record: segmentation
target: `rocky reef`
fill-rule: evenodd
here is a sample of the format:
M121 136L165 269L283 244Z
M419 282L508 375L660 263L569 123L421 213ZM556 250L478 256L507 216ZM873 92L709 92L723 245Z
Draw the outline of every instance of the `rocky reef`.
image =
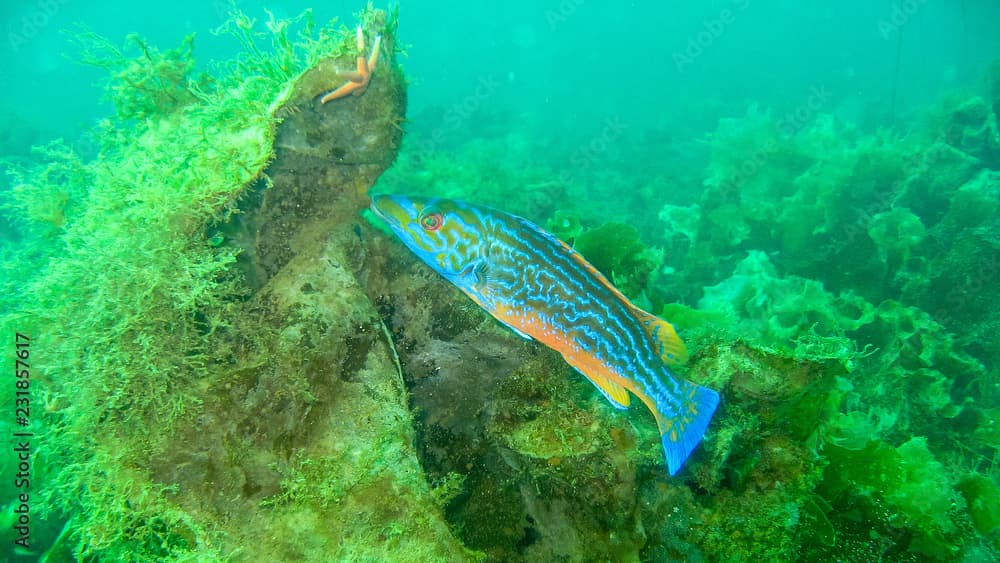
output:
M235 14L228 30L246 46L247 55L220 77L193 76L192 41L163 54L131 37L141 53L134 60L94 37L88 59L111 70L110 93L119 115L101 124L102 154L90 163L55 145L42 167L13 169L18 209L33 248L19 259L33 259L41 273L30 280L32 301L11 305L3 327L35 335L36 346L49 352L36 371L37 431L44 444L35 460L37 489L44 500L45 534L34 541L46 558L147 561L384 559L402 551L416 560L457 560L475 558L452 534L442 516L440 495L430 488L415 454L413 425L399 363L388 332L358 278L373 234L359 219L368 188L396 156L405 112L405 81L395 61L395 15L370 9L357 16L367 41L380 34L383 54L365 93L321 104L317 96L344 81L339 72L353 70L357 56L354 30L333 25L316 30L307 14L295 22L268 20L266 32L245 15Z

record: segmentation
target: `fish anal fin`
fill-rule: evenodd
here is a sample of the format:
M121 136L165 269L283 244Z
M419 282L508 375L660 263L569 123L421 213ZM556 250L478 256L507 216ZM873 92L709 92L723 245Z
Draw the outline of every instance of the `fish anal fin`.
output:
M571 366L582 374L597 387L613 406L619 409L626 409L630 404L630 395L627 389L619 382L622 378L613 372L606 364L591 356L582 354L576 355L564 354L564 358Z
M688 353L685 345L676 332L672 324L658 317L637 308L633 308L634 313L650 340L656 352L667 366L686 362L688 358Z

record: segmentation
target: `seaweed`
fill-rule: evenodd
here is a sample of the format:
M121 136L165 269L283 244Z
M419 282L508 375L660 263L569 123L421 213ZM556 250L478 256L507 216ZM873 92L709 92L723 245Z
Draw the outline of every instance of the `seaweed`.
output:
M640 233L635 227L627 224L611 222L596 228L585 230L575 238L574 248L578 251L625 294L633 298L639 296L648 284L651 275L662 263L662 253L643 244Z
M51 541L49 556L134 561L236 560L264 554L273 559L380 558L403 548L418 558L477 558L451 537L413 455L411 429L394 355L374 311L346 269L287 272L277 263L265 292L239 267L241 256L280 246L243 246L246 240L226 236L228 226L257 217L266 220L269 200L258 196L266 187L272 199L293 191L280 164L309 149L308 144L277 154L277 137L295 135L318 109L304 107L344 63L353 63L354 31L332 25L316 30L307 14L292 22L270 18L263 33L249 17L236 12L228 28L243 44L247 55L214 69L214 76L194 75L193 38L186 38L179 48L162 52L131 36L122 50L87 33L85 59L109 70L108 92L117 114L99 123L100 152L89 162L59 144L46 148L40 165L12 167L15 195L1 212L23 222L23 244L3 258L3 267L26 292L19 300L4 298L3 328L32 334L46 353L32 383L40 401L37 434L44 445L35 459L39 503L38 541ZM392 59L394 18L371 8L358 16L370 33L383 32L387 51L378 81L363 98L311 118L329 129L328 120L349 118L355 109L379 137L378 160L364 163L364 175L349 165L314 186L336 197L352 197L332 224L355 240L357 200L394 155L403 100L401 76ZM347 243L343 241L322 259L302 259L325 269ZM379 454L357 459L352 452L380 443ZM310 217L294 218L308 233ZM331 295L337 307L314 301ZM301 281L311 275L320 293Z

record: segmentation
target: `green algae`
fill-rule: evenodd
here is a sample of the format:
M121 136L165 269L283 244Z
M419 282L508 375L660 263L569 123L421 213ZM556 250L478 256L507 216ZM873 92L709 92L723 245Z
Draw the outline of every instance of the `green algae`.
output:
M795 276L778 278L775 268L766 254L752 250L746 258L736 266L732 276L717 285L705 288L703 296L698 305L701 310L723 312L731 318L740 319L737 332L748 338L756 338L761 345L785 349L800 357L815 357L850 358L854 352L854 343L845 334L869 323L873 317L872 306L851 293L835 296L826 291L820 282Z
M583 227L578 216L575 213L563 210L556 210L553 216L546 223L546 229L558 238L570 244L583 232Z
M828 121L821 121L794 137L775 140L776 169L759 170L749 179L727 169L734 164L715 159L716 185L739 184L740 192L708 191L691 216L711 226L733 196L758 209L741 216L744 234L734 239L731 229L693 228L683 222L677 228L685 239L718 250L725 246L750 248L729 279L706 286L698 308L721 313L738 323L740 336L800 358L828 358L842 362L848 371L830 396L831 414L811 413L830 422L814 443L827 465L816 491L835 511L809 509L818 534L814 548L854 546L870 539L866 528L892 544L887 553L913 553L944 560L979 548L964 516L965 508L954 488L956 468L941 462L942 456L957 463L970 452L988 467L994 446L963 433L964 417L983 419L975 412L992 401L993 391L969 386L966 382L989 380L982 361L995 366L988 355L970 356L941 323L955 327L952 309L942 311L941 295L958 291L938 284L934 299L922 291L935 276L953 274L955 266L943 266L942 242L983 231L994 199L990 171L974 174L975 160L951 144L894 148L884 134L868 139L840 131ZM750 115L748 127L719 138L725 146L744 136L776 139L759 116ZM977 330L995 311L973 297L952 303L976 308L976 319L961 328ZM978 242L952 251L968 259L990 248ZM721 279L723 271L678 267L684 274ZM861 521L882 524L856 530L845 514L861 510ZM902 168L901 162L935 158L935 168ZM925 311L895 300L924 294ZM824 144L826 158L812 162L810 144ZM678 246L694 262L704 259L696 248ZM820 261L836 265L836 271L818 273L813 265ZM959 287L975 276L958 273L948 279ZM773 261L754 247L782 249ZM969 146L969 136L955 136L951 141L960 148ZM847 236L835 246L822 241L828 235ZM785 207L781 214L768 212L772 201ZM824 517L838 532L831 543ZM774 221L769 231L756 227L757 221ZM964 201L979 197L976 213ZM851 208L864 210L862 216L845 213ZM850 261L838 256L847 249L853 255ZM848 289L838 296L827 287ZM954 164L942 167L942 155ZM767 179L768 184L758 184L757 175ZM678 216L674 207L664 218ZM804 414L793 407L789 416ZM975 128L984 118L977 113Z
M662 253L643 244L640 233L635 227L627 224L611 222L592 229L585 230L576 237L574 247L579 252L625 294L633 298L639 295L649 283L650 276L662 263Z
M94 34L86 33L76 39L82 44L82 62L106 69L112 77L106 84L106 97L114 103L119 120L139 120L166 115L183 108L197 101L197 92L208 87L209 76L193 77L195 61L193 54L195 35L188 35L183 39L180 46L162 53L154 47L149 45L139 36L129 34L124 48L119 49L105 39ZM130 51L137 51L141 53L138 57L131 58L125 54Z
M962 494L969 508L970 515L978 531L988 537L992 535L996 544L996 536L994 532L1000 528L1000 487L992 480L982 475L973 474L967 477L958 483L957 488Z
M34 463L51 471L35 473L42 517L67 531L54 549L77 558L138 561L233 560L262 557L278 560L383 558L403 550L415 560L476 558L457 544L443 524L412 451L412 433L394 355L376 316L345 269L313 272L316 290L297 291L307 270L288 274L280 263L270 271L267 291L249 284L238 263L251 249L219 230L251 210L255 185L277 195L288 185L276 160L275 143L303 120L303 102L337 79L336 69L353 60L353 30L331 26L316 30L307 14L292 23L269 18L264 33L248 16L235 14L228 28L243 44L247 54L210 77L193 75L193 40L188 37L178 49L161 52L132 37L124 50L90 36L86 59L111 71L108 91L118 115L99 124L100 155L86 163L58 144L45 150L46 165L12 168L16 196L3 211L25 222L22 251L4 259L4 270L18 273L10 281L28 287L31 298L12 302L3 327L33 334L47 356L35 373L42 448ZM398 146L401 81L392 59L395 19L370 9L358 16L369 33L383 32L384 62L363 101L361 117L382 134L379 159L341 193L361 196L360 183L373 181ZM350 263L334 237L322 261L299 259L308 264ZM327 112L326 120L349 114L343 103ZM330 221L355 237L353 221ZM342 336L354 333L367 326L345 347ZM386 112L370 119L380 99ZM354 218L356 202L340 214ZM335 299L316 304L319 294ZM341 167L345 179L354 169Z
M253 116L259 102L247 100L244 116L216 138L189 133L200 128L206 107L193 103L193 94L164 120L130 125L113 122L102 123L102 157L90 163L79 162L69 152L46 167L77 167L90 184L83 188L52 177L56 186L73 189L77 212L60 225L50 219L44 223L60 227L59 241L40 251L57 258L44 265L41 274L26 281L33 300L19 304L21 330L44 335L41 342L50 352L40 381L53 406L46 419L48 448L69 460L45 490L49 506L77 516L75 536L80 540L78 555L141 553L156 544L155 557L179 556L209 536L200 525L162 499L167 486L144 485L143 471L134 471L150 453L162 449L162 434L199 403L187 389L204 369L210 351L229 324L224 312L241 293L228 271L235 253L210 249L198 236L198 226L224 210L226 202L257 174L269 157L270 120ZM38 181L47 177L36 171L15 171L26 193L40 196L34 201L63 196ZM211 110L227 115L238 101L218 94ZM143 64L158 65L156 56L146 52ZM66 379L71 374L81 374L77 380Z
M908 540L898 542L909 547L910 551L936 558L947 559L957 552L961 543L956 518L963 505L958 494L952 486L942 464L935 459L924 438L914 438L895 448L874 439L862 449L852 450L835 446L828 447L825 454L830 463L824 471L824 479L820 487L821 493L835 507L853 506L854 510L866 510L868 521L881 523L882 528L876 533L892 535L895 530L907 530ZM891 511L888 515L882 511L885 506Z

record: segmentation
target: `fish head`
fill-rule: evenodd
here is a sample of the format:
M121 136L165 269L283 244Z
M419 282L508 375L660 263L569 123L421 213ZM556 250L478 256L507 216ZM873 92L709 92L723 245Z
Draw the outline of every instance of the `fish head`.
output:
M489 241L489 232L481 209L466 203L453 200L395 195L377 195L372 198L371 209L376 215L384 220L405 245L420 258L439 273L463 289L475 282L475 278L485 265L488 257Z

